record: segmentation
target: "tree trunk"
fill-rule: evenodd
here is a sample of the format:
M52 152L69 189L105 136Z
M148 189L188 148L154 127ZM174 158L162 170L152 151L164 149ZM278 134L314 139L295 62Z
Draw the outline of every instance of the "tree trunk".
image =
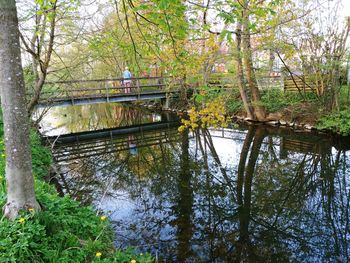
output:
M0 63L1 105L3 113L6 156L6 168L5 168L7 188L7 202L4 208L4 215L11 220L15 219L19 211L31 208L39 211L40 207L36 200L34 188L34 182L32 174L32 166L31 151L29 137L29 122L26 108L25 91L19 40L19 34L17 13L15 0L0 0Z
M266 110L261 104L260 92L259 91L253 67L252 52L250 36L249 22L248 5L248 1L245 2L244 9L242 18L243 28L243 36L242 40L244 55L244 60L243 58L244 63L247 81L249 87L251 92L254 110L255 115L258 120L261 121L265 120L266 116Z
M242 40L241 31L242 26L240 22L237 22L236 31L236 48L235 52L236 68L236 76L239 89L242 101L248 118L254 120L255 118L253 111L250 104L249 103L247 98L245 85L244 80L243 69L241 51L241 44Z

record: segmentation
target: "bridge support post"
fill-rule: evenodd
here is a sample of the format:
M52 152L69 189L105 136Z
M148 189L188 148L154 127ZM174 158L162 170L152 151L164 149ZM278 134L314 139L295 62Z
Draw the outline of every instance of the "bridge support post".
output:
M162 105L162 109L165 110L169 109L170 105L170 96L166 95L166 98L162 99L161 102Z
M162 112L161 115L161 121L164 122L169 122L171 121L171 117L169 112Z

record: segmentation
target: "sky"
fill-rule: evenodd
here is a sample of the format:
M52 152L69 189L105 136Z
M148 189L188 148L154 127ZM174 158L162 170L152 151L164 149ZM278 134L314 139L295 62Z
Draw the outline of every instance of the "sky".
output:
M350 16L350 0L342 0L343 8L342 10L343 16Z

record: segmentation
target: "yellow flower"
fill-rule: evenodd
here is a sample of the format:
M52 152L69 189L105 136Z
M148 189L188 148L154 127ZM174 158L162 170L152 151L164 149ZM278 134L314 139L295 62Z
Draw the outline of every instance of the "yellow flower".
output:
M18 221L19 221L19 223L23 224L25 222L25 218L21 217Z
M102 255L102 253L100 252L96 252L96 257L100 258Z
M130 263L137 263L135 259L132 259Z
M2 157L5 157L5 154L1 154Z
M28 208L29 213L30 212L34 212L34 208Z
M100 219L102 221L104 221L108 218L105 216L101 216Z

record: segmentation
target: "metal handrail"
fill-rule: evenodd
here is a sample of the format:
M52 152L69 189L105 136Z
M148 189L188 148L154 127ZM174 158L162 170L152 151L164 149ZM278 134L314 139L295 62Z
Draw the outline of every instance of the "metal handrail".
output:
M120 81L127 80L139 80L162 79L168 79L173 77L163 76L157 76L155 77L142 77L124 78L116 78L100 79L82 80L72 80L54 81L48 81L44 83L46 84L66 84L79 83L98 82Z

